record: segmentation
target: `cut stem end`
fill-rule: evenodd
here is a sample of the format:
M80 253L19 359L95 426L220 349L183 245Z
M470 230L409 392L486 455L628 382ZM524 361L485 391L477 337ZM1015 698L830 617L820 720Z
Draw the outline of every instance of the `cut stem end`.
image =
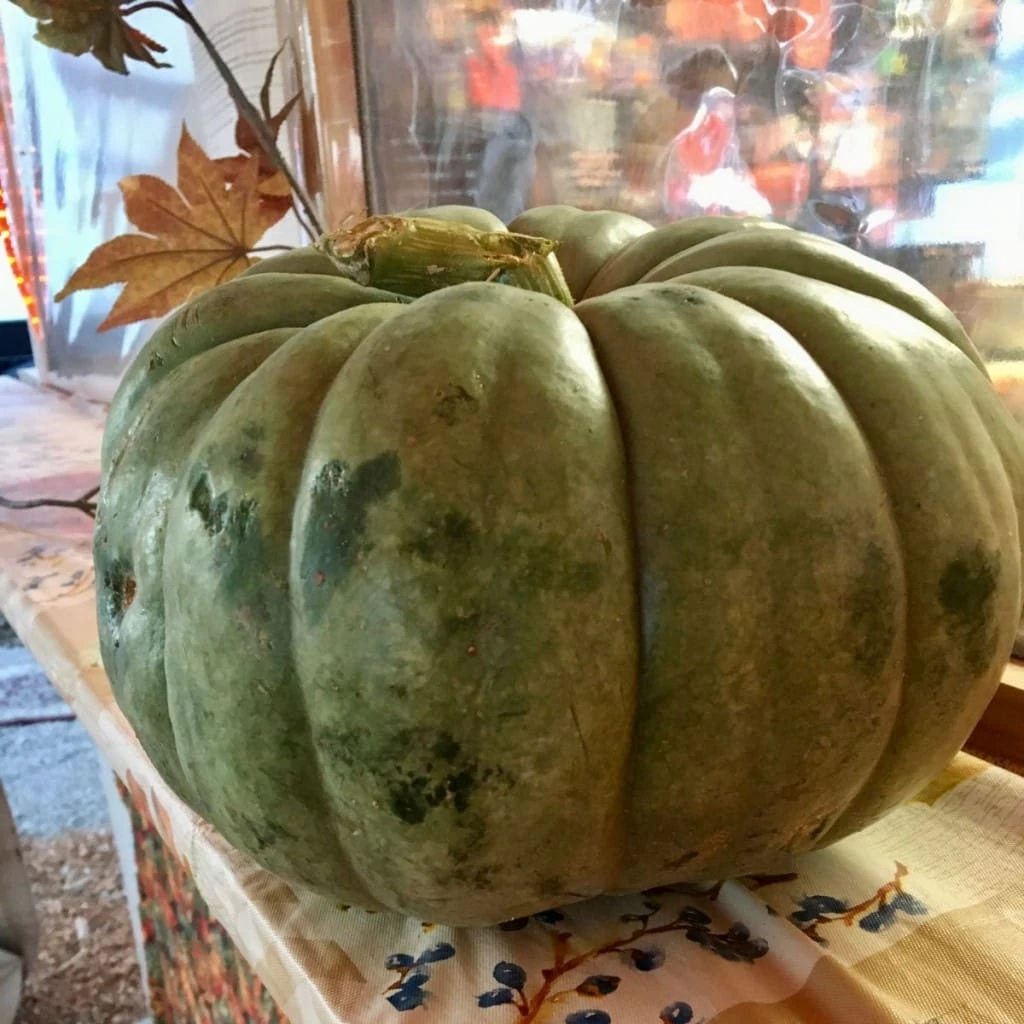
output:
M448 286L472 281L501 283L551 296L569 307L574 302L554 253L558 243L551 240L506 232L485 232L455 222L396 216L375 216L323 236L316 246L335 263L342 275L362 284L416 298Z

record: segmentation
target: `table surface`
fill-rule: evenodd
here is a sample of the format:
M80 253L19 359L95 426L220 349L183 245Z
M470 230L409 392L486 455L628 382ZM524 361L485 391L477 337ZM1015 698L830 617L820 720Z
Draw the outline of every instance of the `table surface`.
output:
M786 874L747 878L712 887L595 900L494 929L452 929L391 915L344 908L288 886L234 850L177 799L151 766L112 697L98 654L89 520L80 513L43 509L26 513L0 510L0 606L137 800L146 804L163 837L191 871L202 894L293 1024L383 1024L403 1021L487 1024L686 1024L1022 1024L1024 1016L1024 778L963 753L917 797L871 828L826 850L795 859ZM75 497L97 482L103 410L0 377L0 492L9 497Z

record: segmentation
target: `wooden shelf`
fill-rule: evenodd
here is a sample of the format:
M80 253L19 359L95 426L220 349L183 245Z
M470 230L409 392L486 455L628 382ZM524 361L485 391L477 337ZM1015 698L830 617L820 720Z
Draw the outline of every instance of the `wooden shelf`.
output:
M1011 661L1005 671L1000 686L982 718L971 735L966 746L972 751L985 757L1018 765L1024 764L1024 662Z

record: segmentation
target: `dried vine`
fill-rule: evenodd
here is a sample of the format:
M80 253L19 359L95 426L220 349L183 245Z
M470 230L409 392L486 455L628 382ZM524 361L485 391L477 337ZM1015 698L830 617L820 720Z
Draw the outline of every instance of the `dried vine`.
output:
M101 487L95 486L76 499L44 498L20 500L11 499L0 496L0 507L16 511L22 511L46 507L65 508L79 511L93 519L96 519L97 503L96 498Z
M248 122L268 157L284 176L292 192L296 217L307 232L314 239L323 233L323 227L313 204L283 156L272 131L256 106L250 101L228 65L212 41L183 0L170 0L165 4L158 5L173 14L191 30L207 54L228 90L230 96L243 118Z

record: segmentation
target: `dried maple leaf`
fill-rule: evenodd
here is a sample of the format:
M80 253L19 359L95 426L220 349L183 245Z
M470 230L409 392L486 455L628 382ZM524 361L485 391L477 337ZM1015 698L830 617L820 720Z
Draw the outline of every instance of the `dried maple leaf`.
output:
M275 143L282 127L292 110L301 98L301 90L291 97L275 115L271 108L271 90L277 63L286 46L282 45L270 60L260 91L260 110ZM251 154L264 153L263 147L256 133L247 119L240 111L235 133L236 143L242 151ZM276 170L271 162L270 171Z
M183 127L178 152L178 190L156 176L136 174L120 181L128 220L145 234L124 234L98 246L55 298L59 301L73 292L122 283L126 284L99 331L167 314L189 298L237 275L253 262L248 256L266 231L282 218L285 211L262 204L258 157L250 157L229 186L218 163L209 157Z
M270 209L280 209L286 212L292 206L292 193L287 181L278 168L272 156L267 153L257 134L243 112L239 110L235 128L235 142L242 152L236 156L220 158L216 161L222 169L226 180L232 183L252 157L258 157L261 201ZM276 114L271 111L271 88L276 65L285 47L281 47L271 59L260 92L260 109L267 127L275 143L286 120L302 96L300 92L291 97Z
M37 21L36 39L48 46L78 56L91 52L106 68L121 74L128 74L126 58L144 62L158 68L170 66L157 60L156 55L166 53L166 48L127 23L125 9L136 0L12 0L17 5Z

